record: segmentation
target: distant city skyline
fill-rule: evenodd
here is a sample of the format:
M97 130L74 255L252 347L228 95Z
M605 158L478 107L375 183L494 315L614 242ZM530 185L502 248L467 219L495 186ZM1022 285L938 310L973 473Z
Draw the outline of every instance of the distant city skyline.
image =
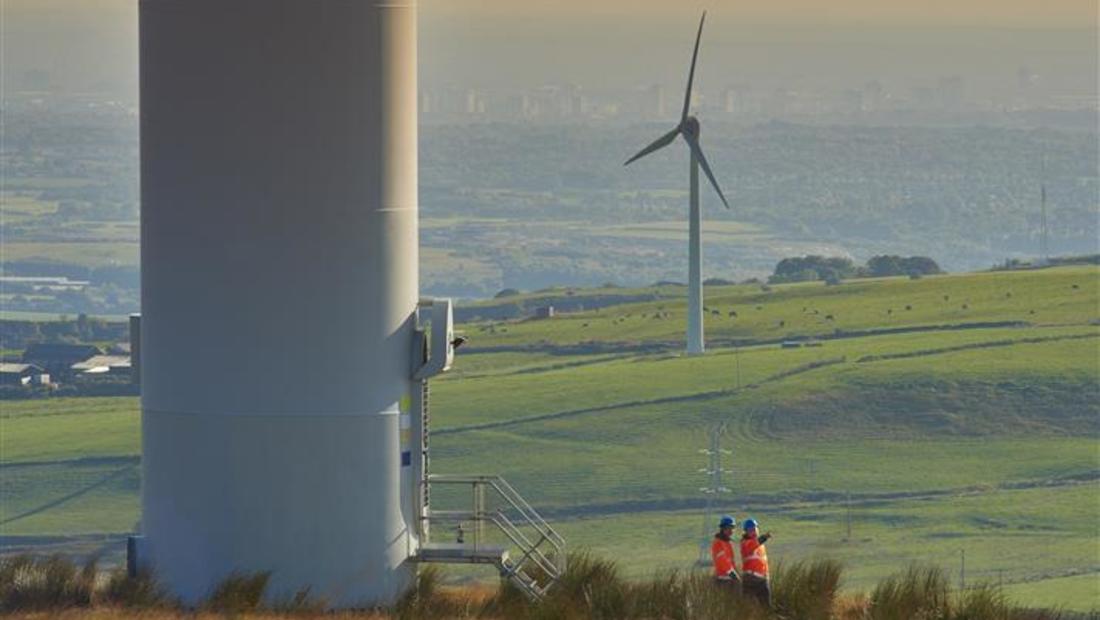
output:
M875 80L895 94L937 88L943 78L963 78L972 97L1005 99L1013 94L1021 70L1037 77L1034 88L1063 96L1097 96L1097 6L1092 0L1056 0L1042 4L1021 0L928 1L922 3L840 0L825 4L814 0L779 0L770 3L631 0L524 0L420 0L420 89L536 89L546 84L579 86L587 90L645 88L655 84L674 89L687 62L693 25L702 9L709 8L714 37L706 42L708 60L700 65L699 88L714 93L745 82L757 89L793 88L841 91L861 88ZM136 0L0 0L5 93L40 85L59 92L106 91L125 99L136 99L137 49Z

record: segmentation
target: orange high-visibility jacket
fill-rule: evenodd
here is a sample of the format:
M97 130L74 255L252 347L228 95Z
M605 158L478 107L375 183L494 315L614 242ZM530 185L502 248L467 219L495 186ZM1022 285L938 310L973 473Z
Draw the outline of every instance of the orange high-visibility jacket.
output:
M735 570L735 562L733 546L730 541L715 536L711 546L711 553L714 569L714 573L716 577L726 577Z
M766 579L768 576L768 563L765 545L760 542L756 536L746 537L742 538L740 546L742 561L742 573Z

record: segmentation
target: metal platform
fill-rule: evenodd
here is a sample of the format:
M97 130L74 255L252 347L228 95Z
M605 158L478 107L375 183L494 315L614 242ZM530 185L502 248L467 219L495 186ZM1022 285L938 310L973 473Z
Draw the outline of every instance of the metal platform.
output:
M499 546L475 545L459 543L428 543L421 546L417 559L422 562L466 564L489 564L499 566L505 565L509 558L508 550Z

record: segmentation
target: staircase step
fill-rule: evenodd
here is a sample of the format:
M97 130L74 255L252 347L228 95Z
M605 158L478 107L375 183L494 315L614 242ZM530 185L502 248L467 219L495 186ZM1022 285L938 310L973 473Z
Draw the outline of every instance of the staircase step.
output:
M474 545L459 543L428 543L421 546L417 559L419 562L438 563L479 564L492 564L504 567L509 561L509 555L506 548L497 546L480 545L476 547Z

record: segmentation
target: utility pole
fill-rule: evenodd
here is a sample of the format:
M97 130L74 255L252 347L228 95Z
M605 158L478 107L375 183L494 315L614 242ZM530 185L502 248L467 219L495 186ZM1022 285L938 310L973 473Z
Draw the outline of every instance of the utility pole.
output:
M1045 154L1042 160L1040 184L1041 216L1041 246L1040 250L1042 259L1045 263L1049 263L1048 227L1047 218L1047 198L1045 182L1045 176L1046 158Z
M960 580L960 591L965 591L966 587L965 572L966 568L965 561L965 549L960 549L961 555Z
M846 520L847 532L846 541L851 541L852 537L852 519L851 496L850 490L846 492Z
M733 348L735 363L735 390L740 391L741 387L741 369L739 353L739 347L735 339Z
M720 495L731 493L731 489L723 485L723 475L728 474L732 475L733 471L729 469L724 469L722 465L723 456L731 456L733 451L721 448L721 441L726 432L726 423L722 422L714 425L709 432L708 448L699 450L700 453L708 456L708 466L697 471L708 476L708 485L699 489L706 495L706 501L703 522L700 551L700 562L709 562L709 546L710 536L717 524L717 507Z

